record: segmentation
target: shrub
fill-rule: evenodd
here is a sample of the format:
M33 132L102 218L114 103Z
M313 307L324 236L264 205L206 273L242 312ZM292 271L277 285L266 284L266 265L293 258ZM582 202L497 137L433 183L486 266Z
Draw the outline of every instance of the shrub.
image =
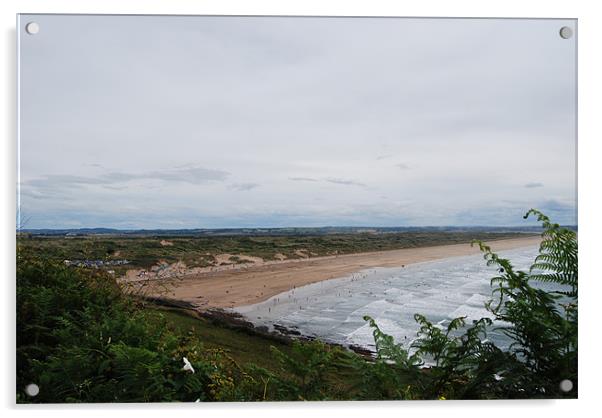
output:
M213 371L210 363L203 358L203 348L201 342L183 335L176 335L169 331L164 321L157 321L122 294L113 279L101 273L77 270L19 253L17 267L17 402L156 402L160 401L210 399L209 385ZM35 383L41 388L38 396L31 398L24 393L25 385ZM195 374L182 370L184 355L194 364Z
M318 341L303 343L294 341L291 354L286 354L272 346L272 352L275 358L279 363L283 372L283 377L272 376L279 384L278 397L282 399L305 400L321 400L329 398L328 393L330 387L325 376L333 365L335 350Z
M486 306L493 315L498 328L512 340L509 350L504 352L486 339L487 330L492 326L491 320L484 318L474 322L463 335L457 336L457 332L465 327L464 318L454 318L444 331L432 324L422 314L414 317L421 327L417 339L411 347L415 352L412 356L400 345L396 345L391 337L382 333L372 318L365 318L373 328L377 351L377 359L386 358L403 371L413 370L426 356L434 361L434 365L416 381L419 395L428 398L494 398L575 397L577 392L577 315L578 299L577 238L575 232L551 222L548 217L533 208L524 216L536 215L544 228L539 254L528 272L516 271L509 260L500 257L484 244L477 241L489 266L496 266L500 274L491 280L493 298ZM565 379L571 380L575 389L569 393L561 392L559 383ZM552 284L552 289L544 290L542 283Z

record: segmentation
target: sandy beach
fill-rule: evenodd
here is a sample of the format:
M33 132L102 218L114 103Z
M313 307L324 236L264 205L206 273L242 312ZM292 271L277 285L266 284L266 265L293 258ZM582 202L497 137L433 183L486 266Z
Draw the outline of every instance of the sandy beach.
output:
M192 274L177 278L141 281L130 283L134 288L143 287L142 293L154 296L161 296L190 302L202 309L215 308L229 308L257 303L268 299L273 296L297 287L325 280L342 277L361 270L373 267L401 267L409 264L478 253L480 249L467 243L426 247L322 257L251 266L244 268ZM541 239L538 235L528 237L499 240L488 242L494 251L500 251L523 247L538 245Z

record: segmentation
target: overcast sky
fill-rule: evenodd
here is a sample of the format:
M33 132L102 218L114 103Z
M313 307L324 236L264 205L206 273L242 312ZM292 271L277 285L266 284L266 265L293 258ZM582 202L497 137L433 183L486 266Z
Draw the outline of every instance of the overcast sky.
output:
M287 226L524 225L522 214L534 206L562 223L576 224L575 37L565 40L559 36L560 26L576 27L572 20L523 20L272 18L202 17L24 16L20 20L20 118L20 210L28 228L105 227L130 228L276 227ZM22 27L34 20L41 26L37 35L25 34Z

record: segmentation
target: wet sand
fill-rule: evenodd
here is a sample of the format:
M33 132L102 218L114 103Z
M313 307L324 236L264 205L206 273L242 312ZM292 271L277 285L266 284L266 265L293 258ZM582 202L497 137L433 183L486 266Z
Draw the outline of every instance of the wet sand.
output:
M144 294L182 300L192 303L202 309L239 307L264 301L275 295L294 288L328 279L339 278L364 269L375 267L401 267L408 264L479 253L478 246L472 247L467 243L426 247L312 258L229 270L192 274L175 279L151 280L129 283ZM542 239L538 236L499 240L487 242L495 252L523 247L538 245Z

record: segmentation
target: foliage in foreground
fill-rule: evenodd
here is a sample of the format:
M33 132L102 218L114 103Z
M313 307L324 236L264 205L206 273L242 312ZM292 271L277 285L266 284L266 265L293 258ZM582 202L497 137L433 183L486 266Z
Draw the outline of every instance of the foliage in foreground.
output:
M21 255L17 268L17 367L18 401L29 401L22 392L25 385L34 382L41 388L35 402L139 402L181 399L194 400L206 385L207 373L199 366L200 372L191 377L180 372L183 355L194 357L201 347L182 338L167 334L161 327L150 327L143 312L123 298L117 286L103 275L84 273Z
M163 319L120 291L113 278L102 273L69 268L59 263L52 263L20 251L17 262L17 402L61 403L66 402L118 402L229 401L325 399L333 387L324 382L322 369L336 353L347 355L343 350L329 347L321 343L294 343L290 355L273 348L274 362L283 373L276 373L253 364L239 364L225 349L207 348L195 333L172 327ZM29 397L24 389L33 382L41 389L37 396ZM184 357L190 364L190 368L185 367ZM296 368L295 361L304 366Z
M536 215L544 228L540 252L530 272L516 271L509 260L501 258L480 242L487 264L498 267L499 275L492 279L493 298L488 307L500 329L512 343L509 349L503 351L486 338L493 326L491 319L483 318L467 326L464 318L456 318L443 328L421 315L414 316L420 327L417 338L409 351L380 330L373 318L365 318L373 328L377 351L376 358L370 359L318 342L295 342L288 352L272 348L273 369L268 369L252 364L239 364L225 349L207 349L197 334L169 327L165 319L158 319L129 297L123 295L113 279L100 272L77 270L19 251L17 262L17 402L127 402L369 399L486 399L491 398L576 397L577 389L577 242L575 232L559 227L538 211L532 210L525 216ZM32 381L40 386L40 394L32 399L23 390ZM570 379L576 387L568 395L558 388L561 379ZM184 356L191 366L184 367Z
M503 351L486 338L487 331L491 329L492 321L486 318L480 319L464 330L464 318L456 318L444 329L432 324L423 315L416 315L415 319L421 325L417 340L411 345L415 353L410 357L407 351L382 332L372 318L366 317L373 328L378 354L377 362L390 361L403 373L415 373L425 359L433 360L435 365L414 382L421 397L454 399L503 398L546 398L577 397L577 348L578 266L576 233L551 222L548 217L536 210L531 210L524 216L536 215L544 229L539 253L529 272L516 271L511 262L492 252L490 247L478 242L488 265L497 267L499 274L491 280L493 298L486 306L499 326L495 328L507 336L511 343L508 350ZM560 389L560 382L566 378L574 384L573 389L567 394ZM383 379L395 383L389 369Z

